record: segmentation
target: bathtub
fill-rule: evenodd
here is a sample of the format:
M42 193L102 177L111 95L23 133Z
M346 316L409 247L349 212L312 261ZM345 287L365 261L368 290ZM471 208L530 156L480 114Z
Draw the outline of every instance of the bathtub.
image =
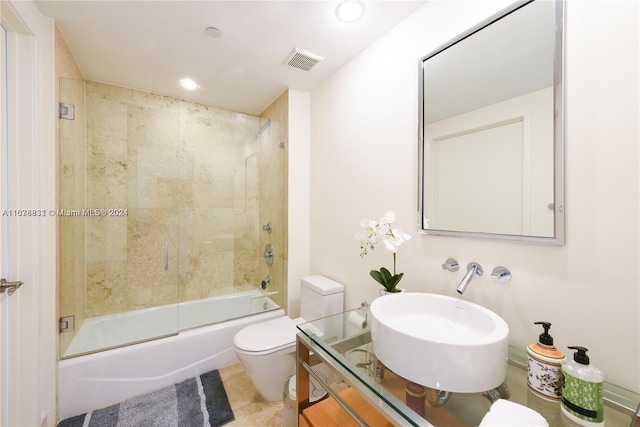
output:
M142 340L149 336L148 328L152 327L155 336L169 335L162 338L62 360L58 364L58 388L59 418L63 419L95 409L107 406L125 399L170 385L214 369L219 369L239 363L233 347L233 338L238 331L249 325L284 316L284 312L265 294L253 291L218 297L106 316L85 320L64 355L83 353L94 346L111 347ZM175 334L176 324L181 331ZM234 320L224 320L234 316Z

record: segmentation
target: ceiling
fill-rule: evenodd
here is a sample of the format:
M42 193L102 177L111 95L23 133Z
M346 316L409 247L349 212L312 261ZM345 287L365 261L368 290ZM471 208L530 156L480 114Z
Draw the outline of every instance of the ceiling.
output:
M422 1L362 1L365 13L359 20L349 23L340 21L335 14L339 1L126 1L119 0L103 1L88 0L60 1L42 0L35 2L43 15L54 18L81 71L86 79L114 84L203 103L245 113L258 114L287 88L308 91L347 63L385 33L426 2ZM309 71L305 71L285 65L285 61L295 47L325 58ZM192 91L181 88L177 82L186 77L194 79L200 87ZM215 39L205 32L206 27L217 27L223 36Z

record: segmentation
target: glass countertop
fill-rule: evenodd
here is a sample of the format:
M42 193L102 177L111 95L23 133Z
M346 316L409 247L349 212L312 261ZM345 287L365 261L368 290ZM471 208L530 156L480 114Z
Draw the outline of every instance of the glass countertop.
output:
M397 375L387 368L384 368L384 379L376 378L375 369L379 366L372 349L369 307L363 307L298 325L298 329L315 346L351 375L351 386L359 390L370 391L394 411L393 418L402 420L402 425L462 427L478 426L491 405L491 400L482 393L453 393L444 405L437 407L426 404L424 414L419 414L421 407L414 411L409 406L414 407L416 400L404 389L410 381ZM550 427L572 426L569 420L561 414L559 402L552 402L535 395L527 386L527 361L526 352L510 346L507 376L505 381L510 393L509 400L528 407L540 413L548 422ZM605 421L607 426L630 427L633 414L640 401L640 396L634 393L606 383L605 388Z

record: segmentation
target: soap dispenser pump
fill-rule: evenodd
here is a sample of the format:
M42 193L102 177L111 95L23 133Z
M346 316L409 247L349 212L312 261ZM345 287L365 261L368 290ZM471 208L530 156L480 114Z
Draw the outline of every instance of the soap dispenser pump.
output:
M540 334L538 342L533 343L527 347L527 365L528 369L527 382L528 386L535 394L544 398L559 401L562 397L562 371L561 364L565 359L565 355L553 345L553 337L548 333L552 323L543 321L533 322L537 325L542 325L544 332Z
M603 387L604 377L601 371L594 366L589 364L590 360L586 353L589 349L578 346L572 346L568 349L576 350L573 359L565 361L562 365L564 380L561 410L564 415L574 422L584 426L604 426L604 396Z

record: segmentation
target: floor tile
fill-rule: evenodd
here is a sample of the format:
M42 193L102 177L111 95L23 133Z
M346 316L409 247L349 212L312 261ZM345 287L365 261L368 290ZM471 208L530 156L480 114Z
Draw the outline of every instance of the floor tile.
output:
M226 425L234 427L284 427L283 406L283 401L271 402L266 402L260 395L244 370L241 364L238 364L219 370L230 404L236 420Z

